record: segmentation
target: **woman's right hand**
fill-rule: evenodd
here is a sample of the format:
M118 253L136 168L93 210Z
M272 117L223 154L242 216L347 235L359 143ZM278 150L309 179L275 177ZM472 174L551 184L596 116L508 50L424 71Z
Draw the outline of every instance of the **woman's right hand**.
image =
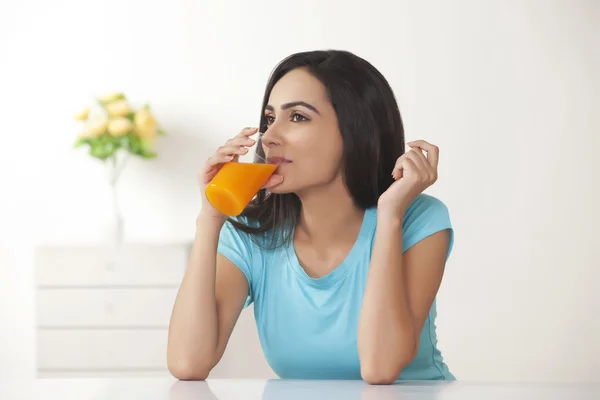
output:
M211 205L206 196L205 191L206 187L225 163L230 162L237 162L240 156L248 153L250 147L251 147L257 142L249 137L257 133L258 128L245 128L236 136L230 139L223 145L219 147L216 151L205 163L198 177L202 195L202 214L226 220L226 216Z
M207 160L199 175L199 183L201 187L202 197L202 209L201 214L226 220L226 216L213 207L207 199L204 190L223 165L228 162L237 162L240 156L248 153L250 147L251 147L257 142L250 137L258 132L258 128L245 128L236 136L228 141L222 146ZM268 188L277 185L283 181L283 177L274 173L263 187Z

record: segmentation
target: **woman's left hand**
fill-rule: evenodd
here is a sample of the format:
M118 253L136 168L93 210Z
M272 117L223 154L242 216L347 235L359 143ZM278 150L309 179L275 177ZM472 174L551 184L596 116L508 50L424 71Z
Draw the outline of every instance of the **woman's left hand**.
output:
M438 147L423 140L419 140L406 143L411 149L398 159L392 172L392 175L396 181L381 195L378 201L378 212L391 213L399 218L403 218L404 213L411 202L428 187L435 183L438 177L437 171L439 155L439 151Z

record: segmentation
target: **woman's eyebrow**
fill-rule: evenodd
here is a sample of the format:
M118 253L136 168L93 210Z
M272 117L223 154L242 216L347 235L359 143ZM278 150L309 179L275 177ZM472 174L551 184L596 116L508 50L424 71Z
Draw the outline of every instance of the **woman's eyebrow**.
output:
M319 111L313 106L303 101L296 101L292 102L286 103L281 106L282 110L288 109L292 107L298 106L302 106L320 115ZM268 104L265 108L265 110L271 111L275 111L273 106Z

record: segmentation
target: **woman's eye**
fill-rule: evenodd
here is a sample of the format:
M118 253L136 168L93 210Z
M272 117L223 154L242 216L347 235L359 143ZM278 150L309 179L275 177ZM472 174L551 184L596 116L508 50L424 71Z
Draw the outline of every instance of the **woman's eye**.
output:
M292 116L292 120L293 122L297 122L308 121L308 118L300 114L296 113L295 112Z
M268 115L264 118L266 118L267 125L270 125L274 122L275 118L273 117L274 116Z

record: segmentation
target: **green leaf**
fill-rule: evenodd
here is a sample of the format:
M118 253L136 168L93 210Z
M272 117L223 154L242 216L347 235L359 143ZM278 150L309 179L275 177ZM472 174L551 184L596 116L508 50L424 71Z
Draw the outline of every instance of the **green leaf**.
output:
M160 129L158 129L157 132L158 135L163 136L167 136L167 134L164 130Z
M119 147L129 150L129 134L117 138L118 140Z
M105 153L104 148L100 143L96 142L91 144L89 152L92 157L95 157L100 159L104 159L106 158L106 154Z
M127 149L133 154L140 155L141 152L143 148L141 141L139 137L132 134L128 134L127 136L128 140L128 145Z
M78 138L78 140L74 143L73 148L77 148L85 144L89 144L90 143L90 139L88 138Z
M90 140L90 155L99 159L104 160L109 157L113 156L120 146L117 140L111 136L107 135L104 135L97 138Z
M141 139L140 141L142 149L148 151L152 150L154 146L154 140L148 139Z
M132 112L125 116L125 119L126 117L129 121L130 119L130 122L134 123L134 112Z
M96 99L97 104L105 111L106 111L106 108L104 103L98 99Z
M117 152L122 147L119 141L117 140L116 140L112 142L113 149L113 154Z
M143 150L140 154L141 157L145 159L152 159L157 157L157 153L156 152Z

